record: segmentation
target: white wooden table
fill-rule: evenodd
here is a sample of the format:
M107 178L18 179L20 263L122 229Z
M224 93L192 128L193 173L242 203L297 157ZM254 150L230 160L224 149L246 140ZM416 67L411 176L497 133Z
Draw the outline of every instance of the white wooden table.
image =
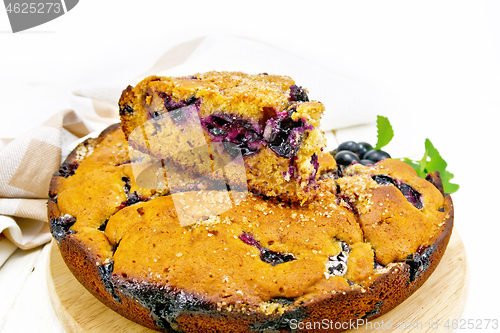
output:
M12 255L4 264L0 269L0 332L48 332L61 333L65 332L56 316L48 295L46 275L47 261L50 248L50 242L44 246L31 250L25 251L18 249Z
M9 128L2 125L9 117L9 107L22 104L31 97L42 98L36 88L45 83L73 85L101 79L129 78L141 73L134 58L145 51L128 45L131 41L144 41L145 45L158 48L160 42L166 48L185 40L209 34L219 33L254 38L325 65L341 74L351 75L386 91L403 105L398 111L411 123L421 126L414 134L422 141L428 135L448 162L462 188L453 197L455 205L455 225L463 239L471 267L471 283L469 297L463 317L471 320L500 319L498 286L489 284L489 277L497 273L497 260L500 219L496 211L500 187L497 168L500 164L498 125L500 80L500 9L497 1L450 1L428 2L372 1L356 2L314 1L307 4L257 0L243 12L228 12L234 7L220 2L193 1L189 23L184 15L166 15L185 12L185 2L157 2L147 1L148 5L140 6L136 2L83 0L67 15L24 34L12 35L4 12L0 9L0 42L2 48L0 66L0 132ZM28 251L17 250L0 269L0 332L63 332L51 306L46 287L46 269L48 250L46 246ZM281 13L282 17L301 18L297 21L268 19L264 24L254 22L263 12L262 8ZM220 16L206 22L207 11L216 2L220 7ZM182 27L182 32L163 35L159 31L167 27ZM25 91L21 99L13 98L11 94L17 85ZM146 26L155 33L146 36L140 26ZM406 136L399 130L399 139ZM127 24L127 19L137 24Z

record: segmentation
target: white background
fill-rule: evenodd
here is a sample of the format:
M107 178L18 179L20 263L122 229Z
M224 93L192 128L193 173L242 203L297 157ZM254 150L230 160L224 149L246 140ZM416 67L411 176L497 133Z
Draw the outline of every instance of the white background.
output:
M82 0L74 9L58 19L23 32L12 35L6 12L0 7L0 138L20 135L11 129L20 114L29 114L28 124L44 117L36 112L37 103L46 103L67 93L71 87L84 83L130 79L148 69L158 56L177 43L212 34L249 37L275 46L321 65L334 72L360 80L380 89L392 98L397 107L387 116L403 120L413 128L413 133L398 133L397 126L395 140L403 138L413 147L416 141L423 148L424 138L429 137L444 157L461 188L453 197L455 205L455 225L465 244L471 272L470 292L463 319L500 319L498 276L499 193L500 189L499 175L500 53L500 1L269 1L143 1Z

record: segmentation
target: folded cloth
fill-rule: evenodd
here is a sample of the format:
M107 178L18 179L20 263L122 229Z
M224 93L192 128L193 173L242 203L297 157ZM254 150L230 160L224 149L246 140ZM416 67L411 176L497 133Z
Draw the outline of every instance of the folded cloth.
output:
M6 245L4 237L21 249L31 249L51 240L47 217L47 207L48 191L52 175L59 169L62 160L76 144L79 139L92 132L103 128L107 125L118 121L118 117L101 120L102 124L96 126L96 121L87 121L73 110L65 109L54 114L41 125L14 139L0 139L0 229L3 233L2 243ZM11 246L0 246L0 266L15 249ZM89 118L97 119L100 117L89 115Z
M51 240L47 218L46 205L51 177L58 169L62 161L76 144L91 133L100 131L108 125L119 121L117 104L121 91L128 84L134 84L147 75L154 74L173 76L186 75L213 70L233 70L255 73L265 72L290 76L300 85L310 90L310 99L322 101L327 109L322 122L323 130L328 131L373 122L383 106L383 99L380 93L364 84L328 71L312 63L290 54L253 40L232 37L210 36L181 44L170 49L142 74L128 82L104 82L79 86L73 89L66 110L40 110L38 104L22 116L29 117L29 112L47 114L47 119L37 127L16 138L0 138L0 230L7 239L21 249L29 249L43 244ZM2 246L7 241L0 236L0 266L14 247L10 245Z

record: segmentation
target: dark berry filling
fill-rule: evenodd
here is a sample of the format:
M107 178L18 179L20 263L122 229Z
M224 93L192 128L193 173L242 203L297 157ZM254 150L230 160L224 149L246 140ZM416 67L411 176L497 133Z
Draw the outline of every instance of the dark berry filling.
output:
M112 259L109 263L102 265L97 266L97 268L100 278L104 285L107 292L112 295L113 298L116 302L121 303L121 300L117 293L116 293L111 277L114 265Z
M222 142L226 151L233 157L241 153L244 156L248 156L257 153L262 145L262 131L258 125L253 126L250 122L245 120L238 116L232 116L228 114L218 113L206 117L202 122L203 125L211 135L211 140L215 142Z
M266 248L262 248L261 251L260 259L265 262L270 264L273 266L283 263L295 260L295 257L291 254L282 253L273 251Z
M283 112L276 118L268 120L268 121L264 130L264 138L270 148L279 156L286 158L292 158L296 156L303 140L304 131L308 129L300 118L296 121L292 120L292 115L296 109L292 109L287 112Z
M184 121L185 120L184 109L180 108L179 109L175 109L169 112L169 114L172 120L176 123L180 123Z
M301 87L295 85L291 85L290 88L290 90L289 101L294 102L296 101L301 102L308 102L309 100L308 96L305 90Z
M212 135L217 136L225 136L227 135L227 131L219 127L217 127L207 126L207 129Z
M239 237L245 244L253 246L257 248L260 252L260 259L265 262L270 264L273 266L290 261L295 260L295 257L291 254L276 252L262 246L252 235L247 233L242 233Z
M314 169L314 170L311 174L308 181L308 183L311 187L315 183L317 171L319 170L319 163L317 154L314 153L311 157L311 165L313 165Z
M421 195L409 185L404 183L403 183L398 186L398 187L403 194L412 205L419 209L423 208L423 204L421 200Z
M329 256L329 259L326 265L329 276L344 276L347 270L347 262L350 251L350 247L345 242L341 242L342 249L338 255Z
M170 96L163 92L159 92L158 96L163 99L163 103L164 107L173 121L176 123L182 123L186 118L186 114L187 110L185 108L189 106L194 106L198 109L201 101L193 96L185 100L176 101ZM159 111L153 111L149 113L149 117L155 120L159 120L165 112Z
M199 314L206 315L213 314L215 310L213 305L202 299L198 296L187 292L169 287L159 287L146 283L138 284L134 281L122 278L123 276L114 274L113 277L114 287L118 289L123 294L134 299L145 308L150 310L150 315L157 326L166 332L178 332L179 328L176 319L182 314Z
M60 168L55 174L54 176L59 176L64 178L68 178L70 176L74 175L75 172L79 165L79 164L80 163L64 161L66 162L63 162Z
M158 287L147 283L139 284L120 275L115 274L113 277L113 286L126 296L136 299L139 304L150 310L150 314L156 325L167 332L178 332L179 326L176 320L181 314L191 314L212 315L215 313L220 314L213 304L201 299L199 296L169 287ZM292 331L292 325L293 321L298 322L306 318L305 309L301 307L287 311L281 315L277 314L273 315L268 319L250 324L249 331L255 331L260 332L268 330L279 330ZM273 303L279 303L285 305L292 304L293 300L285 298L276 298L269 301Z
M337 195L337 197L336 204L339 205L343 202L345 207L350 211L355 214L357 214L357 212L355 204L351 201L349 197L345 195ZM341 191L337 191L338 194Z
M147 199L141 197L137 191L134 191L128 195L126 202L125 200L125 205L128 206L129 206L142 201L147 201Z
M372 176L373 181L374 180L380 185L389 185L391 184L397 187L397 185L395 181L392 177L385 175L376 175Z
M165 109L170 112L170 111L185 107L189 105L196 104L199 100L197 99L193 96L185 100L181 100L177 102L176 101L172 99L172 97L163 92L161 92L157 95L164 100L163 104L164 104Z
M376 302L372 310L366 312L362 319L367 319L376 315L379 313L380 313L381 308L384 303L384 301L378 301L380 302Z
M74 230L70 230L70 228L76 221L75 217L68 214L55 218L50 218L50 229L53 236L59 244L60 242L66 238L66 236L75 232Z
M311 163L314 167L316 171L317 170L319 169L319 163L317 154L314 153L311 158Z
M440 176L440 172L439 171L435 171L435 172L427 174L425 179L435 186L444 196L444 189L442 181Z
M157 111L154 111L149 114L151 118L157 121L161 119L162 115L163 114Z
M202 125L210 135L210 139L214 142L222 142L227 152L234 157L240 153L244 156L252 155L258 152L265 142L278 156L286 158L292 158L296 156L300 147L303 137L304 132L307 128L302 120L293 121L291 117L295 109L277 114L276 111L268 107L264 111L266 115L266 123L265 130L262 129L262 124L254 123L244 119L240 116L223 113L215 113L202 119ZM184 107L194 105L198 110L200 102L200 99L192 98L176 102L168 95L164 93L159 93L159 97L164 99L164 106L175 123L179 123L185 120L189 111ZM158 121L163 116L163 112L159 111L151 111L149 117ZM292 91L300 91L298 87ZM300 92L297 96L301 96Z
M109 220L108 218L107 220L106 220L102 223L101 224L98 228L98 230L103 231L105 231L107 224Z
M292 160L292 162L289 166L288 172L284 174L284 178L286 178L286 176L290 176L288 177L293 178L295 177L295 174L296 168L294 164L294 160Z
M377 261L375 257L374 256L373 268L374 270L384 268L385 266L381 264Z
M423 208L422 197L420 193L416 191L413 187L408 184L398 181L389 176L385 175L375 175L371 177L380 185L388 185L392 184L398 188L410 203L419 209Z
M240 116L223 113L215 113L203 118L201 122L212 142L222 142L226 151L233 157L238 155L249 156L257 153L265 143L279 156L286 158L292 158L296 156L301 146L305 130L313 128L310 126L306 126L302 120L292 120L292 115L296 109L277 113L273 108L264 108L264 124L245 120ZM174 122L179 123L185 121L192 109L186 106L195 106L197 111L199 111L200 100L193 97L186 100L174 101L171 96L162 92L157 95L163 99L163 105ZM305 92L300 88L296 87L291 90L296 98L306 98ZM151 119L160 120L165 112L156 110L149 113Z
M122 181L124 182L124 186L123 187L124 191L127 196L126 200L121 202L119 209L132 205L136 203L144 201L147 201L151 198L146 198L141 196L137 191L131 192L130 191L131 187L131 183L129 178L125 177L122 177Z
M436 249L436 245L429 246L420 246L415 253L408 255L406 263L410 266L410 282L412 282L422 274L425 271L429 268L431 263L430 259L435 249Z
M125 105L119 109L119 115L128 115L133 113L134 111L132 107L129 105L127 104Z
M125 160L116 164L115 166L119 166L129 164L131 164L133 161L129 159L128 159L126 160Z
M267 302L271 303L275 303L283 305L288 306L294 303L295 299L295 298L277 297L271 299Z
M124 184L123 188L125 193L128 195L130 192L131 186L131 182L129 178L127 177L123 177L121 178L124 183Z
M49 193L49 200L47 201L50 201L56 204L58 203L58 194L54 195L53 193Z
M274 318L255 323L249 324L249 331L256 332L292 332L296 331L293 326L304 320L307 316L305 309L303 307L299 307L292 310L284 312L282 315L277 314Z

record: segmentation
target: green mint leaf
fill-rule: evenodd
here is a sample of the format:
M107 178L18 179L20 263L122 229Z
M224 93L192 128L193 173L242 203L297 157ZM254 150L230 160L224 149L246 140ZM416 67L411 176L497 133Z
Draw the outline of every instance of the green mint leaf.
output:
M455 176L450 172L446 170L447 166L447 162L442 158L439 152L428 138L425 143L425 151L424 155L422 159L418 161L407 158L403 158L402 160L409 164L417 173L420 177L425 178L426 175L435 171L439 171L442 180L445 193L452 193L457 192L459 188L458 184L451 183L451 179Z
M404 158L399 160L402 160L408 164L416 171L418 176L421 177L425 178L426 175L424 171L421 170L421 161L416 161L409 158Z
M459 189L459 185L454 183L449 182L449 180L445 180L447 181L443 181L443 184L445 193L454 193L458 191ZM450 177L453 178L453 177L454 176Z
M445 193L453 193L459 190L459 186L460 185L452 183L450 181L454 176L453 174L447 171L444 172L440 174L443 182L443 185Z
M447 166L447 165L446 161L442 158L438 151L429 139L426 139L425 143L426 155L430 158L427 163L425 167L428 171L428 172L432 172L438 170L443 173Z
M428 152L426 148L423 158L419 161L418 162L419 167L417 171L417 172L420 177L425 178L426 174L427 174L426 169L427 164L428 160Z
M377 118L377 143L374 149L380 150L380 149L388 144L392 139L394 135L393 129L387 117L382 116L378 115Z

